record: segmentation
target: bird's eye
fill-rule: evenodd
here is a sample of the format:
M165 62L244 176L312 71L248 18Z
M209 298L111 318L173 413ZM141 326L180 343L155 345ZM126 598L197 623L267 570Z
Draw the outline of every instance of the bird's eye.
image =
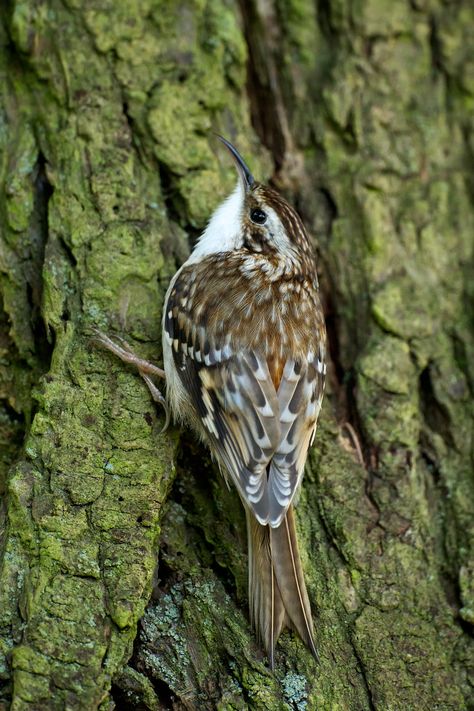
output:
M259 224L263 224L266 222L267 218L267 214L263 211L257 208L251 210L250 214L250 218L254 223Z

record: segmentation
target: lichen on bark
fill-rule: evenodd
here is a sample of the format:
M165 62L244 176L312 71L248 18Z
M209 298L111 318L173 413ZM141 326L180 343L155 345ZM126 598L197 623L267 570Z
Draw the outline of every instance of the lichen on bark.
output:
M469 34L474 18L471 3L306 1L197 2L41 0L11 0L0 9L0 445L0 709L164 708L347 709L470 709L474 660L472 629L474 617L472 435L474 378L473 295L473 46ZM159 433L164 420L137 374L91 344L93 325L124 336L147 358L160 361L160 307L168 280L220 199L232 188L234 175L211 132L228 135L248 158L255 175L276 185L297 206L316 241L332 357L328 394L298 507L298 526L321 659L319 666L292 632L284 633L277 648L275 674L270 673L247 618L245 524L239 502L188 433Z

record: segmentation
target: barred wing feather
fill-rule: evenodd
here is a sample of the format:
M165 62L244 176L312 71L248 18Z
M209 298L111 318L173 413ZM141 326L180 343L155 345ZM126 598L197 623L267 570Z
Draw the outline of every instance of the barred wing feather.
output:
M210 366L205 366L183 352L177 353L175 358L179 374L192 398L194 407L213 445L213 449L231 477L240 494L261 524L268 523L269 508L267 478L267 470L270 460L278 445L280 432L278 416L278 398L265 361L250 351L235 357L227 348L228 358Z
M279 526L300 485L304 469L308 449L313 439L323 396L324 376L322 362L310 352L308 360L304 362L289 359L285 365L278 391L280 431L280 439L271 461L268 480L269 496L269 522L272 527Z
M312 353L301 359L287 358L277 390L265 356L255 350L233 347L227 339L224 343L215 343L203 327L191 327L184 313L174 304L170 302L165 315L165 330L172 350L175 366L216 454L235 484L241 497L262 525L269 524L274 528L280 524L301 482L307 451L315 429L323 392L323 363Z

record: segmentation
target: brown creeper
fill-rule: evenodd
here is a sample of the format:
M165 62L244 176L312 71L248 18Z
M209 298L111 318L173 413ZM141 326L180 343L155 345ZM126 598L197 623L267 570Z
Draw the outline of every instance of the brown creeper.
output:
M217 209L189 258L173 277L165 298L163 321L163 350L168 402L175 417L191 426L209 448L225 475L233 482L245 507L248 533L250 617L273 665L274 646L284 625L294 628L316 656L311 611L298 550L292 502L300 486L308 450L314 437L324 389L326 340L324 320L319 296L315 262L306 231L298 215L276 191L255 181L239 153L227 140L220 138L232 154L240 175L235 191ZM150 388L150 371L147 364L102 336L99 340L125 360L136 364Z

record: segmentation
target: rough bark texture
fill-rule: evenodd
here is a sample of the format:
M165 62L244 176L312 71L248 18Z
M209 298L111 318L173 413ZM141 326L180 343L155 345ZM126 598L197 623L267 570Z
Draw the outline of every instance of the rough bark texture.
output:
M0 4L0 445L0 708L27 709L306 709L474 709L473 416L474 51L472 2L431 0L255 0L247 2L136 0L10 0ZM293 634L282 635L272 675L248 625L244 518L238 502L188 433L159 433L163 421L137 374L90 344L91 326L124 335L144 356L160 361L160 307L167 281L216 204L233 186L234 172L211 132L221 132L237 144L258 177L273 181L301 211L318 247L333 362L329 391L297 512L303 558L316 620L319 666Z

